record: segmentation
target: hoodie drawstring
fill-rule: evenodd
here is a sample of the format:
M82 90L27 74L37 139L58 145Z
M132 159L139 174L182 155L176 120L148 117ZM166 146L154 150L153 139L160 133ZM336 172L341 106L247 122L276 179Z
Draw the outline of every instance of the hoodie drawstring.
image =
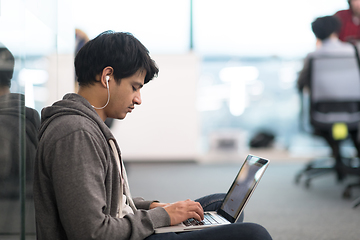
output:
M114 153L118 168L120 177L121 178L120 189L119 198L118 217L123 217L122 211L125 209L122 209L123 205L123 195L125 195L128 203L133 211L134 213L137 209L132 199L132 198L129 187L128 182L126 171L123 163L121 160L116 147L115 143L113 139L110 139L109 142L112 149Z

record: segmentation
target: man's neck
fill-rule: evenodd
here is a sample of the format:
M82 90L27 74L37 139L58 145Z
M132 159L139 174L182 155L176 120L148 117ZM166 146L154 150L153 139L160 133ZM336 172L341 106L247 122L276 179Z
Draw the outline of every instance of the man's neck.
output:
M338 41L339 37L337 33L332 33L329 37L329 39L335 40L336 38Z
M83 97L94 107L102 107L99 105L104 104L100 102L103 102L98 100L102 98L100 97L99 96L99 89L95 86L93 85L89 87L83 87L85 86L79 87L78 94ZM105 121L107 117L105 114L104 109L98 109L94 108L103 121Z
M10 88L8 87L0 87L0 96L7 94L11 93L10 92Z
M329 36L329 37L323 40L321 40L317 38L316 44L316 48L320 48L323 44L324 42L329 41L335 41L339 40L338 35L339 34L333 33Z

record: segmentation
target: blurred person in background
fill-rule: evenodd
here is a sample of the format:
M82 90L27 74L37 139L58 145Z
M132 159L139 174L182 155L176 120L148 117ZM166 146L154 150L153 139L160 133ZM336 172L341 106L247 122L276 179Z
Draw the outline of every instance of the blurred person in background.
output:
M350 9L345 10L341 10L335 13L335 15L341 22L341 26L340 30L338 34L340 40L346 42L350 42L359 41L360 39L360 0L348 0L349 8Z
M80 29L75 29L75 56L81 48L90 40L86 33Z
M308 54L304 61L304 65L299 75L297 82L297 86L299 91L308 90L310 89L310 80L311 76L310 67L310 59L314 57L329 56L355 56L355 50L354 46L350 43L340 41L338 35L341 27L341 23L339 19L335 16L323 16L325 17L320 17L311 23L312 30L318 42L317 47L315 51ZM317 129L315 129L315 134L324 137L328 144L332 149L333 156L337 156L340 150L334 140L331 132ZM357 150L358 157L360 152L360 147L357 139L357 135L358 131L349 131L353 143ZM343 106L338 103L337 107L341 110ZM330 109L334 109L334 106L330 105ZM326 111L325 106L323 106L323 111Z
M317 42L317 49L313 52L309 53L304 60L304 64L297 81L297 86L300 92L305 88L310 88L310 58L323 55L330 55L330 56L347 54L353 56L355 55L354 47L349 43L343 42L339 40L339 32L341 28L341 23L337 17L333 16L324 16L316 19L311 23L312 30L316 38Z

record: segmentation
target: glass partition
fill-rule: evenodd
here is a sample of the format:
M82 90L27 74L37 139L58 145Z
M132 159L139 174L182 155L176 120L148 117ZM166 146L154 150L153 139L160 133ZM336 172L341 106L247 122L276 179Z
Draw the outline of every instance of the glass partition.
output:
M37 144L37 135L40 124L40 110L46 104L49 95L47 86L52 66L51 57L58 54L58 30L57 19L58 5L57 0L1 0L0 5L0 149L0 239L35 239L35 219L32 190L33 166Z

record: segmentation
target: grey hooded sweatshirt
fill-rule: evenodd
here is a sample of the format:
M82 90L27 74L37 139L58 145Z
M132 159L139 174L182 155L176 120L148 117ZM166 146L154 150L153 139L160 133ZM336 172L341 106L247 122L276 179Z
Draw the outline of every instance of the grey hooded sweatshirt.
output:
M42 110L38 149L35 163L34 182L34 197L36 216L37 239L42 240L75 239L73 240L106 239L143 239L152 234L156 227L166 226L170 224L170 217L163 208L148 209L152 201L146 201L141 198L132 198L136 208L134 214L130 213L121 218L116 217L118 209L122 183L114 153L109 143L110 140L114 141L120 156L120 150L110 130L85 98L76 94L66 94L63 99Z

